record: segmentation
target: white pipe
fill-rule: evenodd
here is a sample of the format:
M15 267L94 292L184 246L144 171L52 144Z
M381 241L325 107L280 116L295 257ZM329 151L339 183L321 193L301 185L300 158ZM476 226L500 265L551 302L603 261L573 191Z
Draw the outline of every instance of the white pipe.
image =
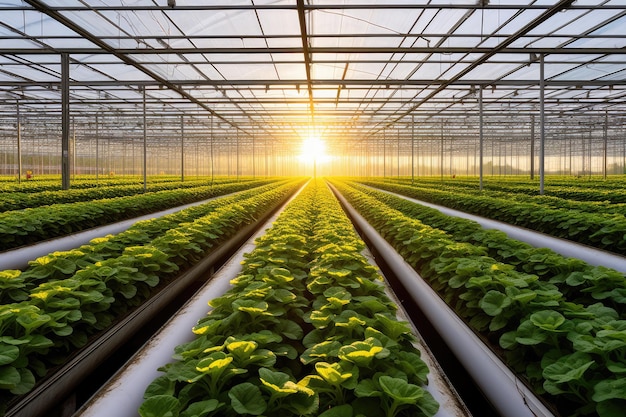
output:
M411 326L412 331L417 338L417 343L413 344L420 352L420 356L422 360L427 366L429 370L428 379L428 384L423 388L440 404L439 409L433 417L471 417L471 414L454 388L451 388L451 383L445 374L441 366L437 361L433 353L425 343L423 338L407 314L401 302L389 287L386 293L395 303L398 307L398 313L397 315L399 320L408 322ZM374 261L371 262L378 268Z
M446 215L468 219L476 222L486 229L497 229L507 234L510 238L525 242L535 247L544 247L549 248L563 256L577 258L582 260L591 265L598 266L603 266L614 269L626 274L626 258L624 257L572 241L552 236L546 234L521 227L475 215L438 205L426 202L388 191L375 188L376 190L385 192L412 202L436 209Z
M386 259L390 268L402 283L409 294L425 315L495 408L504 417L553 417L553 415L541 402L477 336L467 326L448 306L439 296L393 248L376 231L347 201L341 194L335 193L352 219L366 238L381 256Z
M437 361L432 351L425 343L423 338L406 311L402 303L390 287L387 281L385 281L385 294L395 303L398 308L396 316L399 321L403 321L410 324L412 332L416 337L417 341L413 344L420 352L420 356L429 369L428 382L424 389L430 393L440 406L438 412L432 417L471 417L471 414L459 396L456 390L451 387L451 383L445 374L441 366ZM369 263L380 271L375 259L367 247L361 252L367 259Z
M235 193L230 193L223 195L217 196L204 200L152 213L138 217L103 226L98 227L80 232L8 251L0 253L0 270L13 269L24 269L28 266L28 262L56 251L65 251L77 248L82 245L87 244L93 239L106 236L110 234L117 234L125 231L138 221L156 218L171 214L187 208L207 203L217 198L226 197Z
M175 347L183 343L193 340L195 336L191 330L201 318L205 317L210 308L207 302L224 294L230 287L230 280L236 277L240 271L244 253L251 252L254 248L254 241L264 234L289 202L299 194L303 187L291 197L274 215L270 217L227 263L201 288L193 296L120 370L91 398L78 410L74 417L137 417L138 409L143 401L143 394L148 385L161 374L157 369L167 363L171 362Z
M83 416L106 417L110 416L121 417L133 417L138 415L137 411L143 401L143 395L146 388L151 382L161 374L156 369L172 361L172 357L175 347L183 343L193 340L194 335L191 331L201 317L205 316L209 310L207 302L225 293L230 288L230 281L239 271L243 252L239 252L198 292L182 307L174 318L167 322L163 328L142 347L124 366L121 371L114 375L99 392L86 403L74 416Z

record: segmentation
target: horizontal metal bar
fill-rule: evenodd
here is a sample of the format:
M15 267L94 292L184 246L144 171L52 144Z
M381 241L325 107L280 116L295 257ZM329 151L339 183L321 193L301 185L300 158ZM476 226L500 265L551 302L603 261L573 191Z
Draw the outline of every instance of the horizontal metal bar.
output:
M313 85L318 87L323 86L365 86L369 87L384 86L436 86L440 85L463 86L482 86L486 87L497 86L538 86L539 80L526 79L520 80L497 80L463 79L452 81L444 79L412 79L408 80L390 79L312 79ZM290 90L295 88L299 85L303 87L308 83L305 79L266 79L204 80L169 80L170 83L181 87L200 86L260 86L260 89L266 89L270 90L275 87L288 86ZM146 86L163 87L161 82L154 80L126 80L120 81L112 80L74 81L69 82L72 87L101 87L121 86L135 89L140 86ZM549 80L545 81L546 86L582 87L587 86L619 86L626 85L626 79L588 80L579 79L575 80ZM0 81L0 87L27 87L31 86L58 87L61 82L43 81Z
M421 59L413 59L404 57L400 58L384 59L351 59L344 62L351 64L421 64L425 63L434 64L471 64L474 60L468 58L460 59L450 59L436 58L431 55L427 58ZM180 67L187 65L205 65L209 63L212 65L275 65L289 65L302 63L301 61L292 59L278 59L262 61L258 60L239 60L235 61L223 60L211 60L210 62L205 59L186 59L185 62L175 62ZM17 67L26 65L37 66L43 66L58 65L58 60L37 60L36 63L25 64L21 62L11 62L2 64L3 67ZM558 56L552 56L548 65L566 64L569 65L585 65L590 64L587 60L574 61L567 59L554 59ZM106 60L98 61L91 60L88 62L82 62L74 58L73 63L92 67L116 64ZM513 59L489 59L488 64L512 64L525 65L526 63L522 61ZM596 66L607 65L626 65L626 56L623 60L614 59L590 63ZM339 61L328 59L316 59L314 63L319 65L323 64L336 65ZM144 65L163 65L163 61L156 60L144 60L140 61Z
M205 35L135 35L131 36L109 35L98 35L101 40L161 40L165 41L174 40L185 40L189 39L194 40L227 40L268 39L299 39L300 35L287 34L246 35ZM388 38L397 39L399 35L394 33L335 33L333 34L308 34L309 39L336 39L359 38ZM403 33L401 36L408 39L417 38L427 39L431 37L438 38L484 38L486 34L476 33L447 33L424 32L420 33ZM625 39L626 35L618 34L588 34L584 35L584 39ZM40 35L37 39L65 40L84 39L78 35ZM571 34L559 33L557 34L542 34L541 39L560 38L580 38L581 34ZM17 40L24 39L24 35L1 35L0 40ZM521 39L528 38L536 39L537 35L529 35L521 36ZM507 36L506 35L498 34L497 37Z
M409 54L424 53L461 54L474 53L479 54L492 53L494 48L484 47L469 47L422 46L418 47L312 47L308 50L313 54L335 54L339 53L350 54ZM149 55L153 54L164 55L209 54L232 55L265 54L302 54L302 47L244 48L149 48L143 49L113 48L117 54L126 55ZM608 47L588 48L568 47L561 48L557 47L507 47L498 50L498 54L569 54L573 55L606 54L626 54L626 49L621 47ZM36 48L1 48L0 54L9 55L46 55L63 53L92 55L103 54L112 54L108 50L97 48L58 48L52 49Z
M156 5L152 6L125 6L121 5L107 6L92 5L88 6L46 6L49 10L61 12L121 11L200 11L249 10L297 10L296 5L289 4L257 5L244 4L236 5L224 4L220 5L177 5L173 7ZM533 4L527 5L489 4L484 6L479 4L461 4L457 3L439 4L413 4L409 3L403 4L389 4L385 3L375 4L310 4L303 6L307 10L349 10L370 9L374 10L393 9L430 9L443 10L447 9L476 10L543 10L553 7L550 5ZM568 10L582 10L609 9L621 10L624 6L611 4L607 5L587 5L573 4L567 7ZM21 6L7 6L0 7L0 11L24 11L33 10L32 8Z

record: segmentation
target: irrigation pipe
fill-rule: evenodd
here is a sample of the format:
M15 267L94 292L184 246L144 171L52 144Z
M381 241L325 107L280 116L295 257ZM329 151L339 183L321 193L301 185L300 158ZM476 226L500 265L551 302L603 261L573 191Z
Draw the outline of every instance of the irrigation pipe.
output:
M226 197L235 193L224 194L197 202L187 204L111 224L90 229L65 236L49 240L0 253L0 270L11 269L24 269L28 266L28 262L56 251L67 251L88 243L93 239L111 234L117 234L123 232L139 221L162 217L194 206L205 204L217 198Z
M421 309L425 315L457 358L463 365L484 394L501 416L506 417L555 417L552 413L508 368L465 324L393 248L333 187L336 195L355 224L368 241L382 257L386 259L390 268L402 283L413 300Z
M436 209L446 215L468 219L476 222L486 229L497 229L507 234L510 238L525 242L535 247L544 247L549 248L563 256L577 258L582 260L591 265L598 266L603 266L614 269L626 274L626 258L618 255L589 246L564 239L551 236L539 232L502 222L471 214L461 211L430 203L381 189L372 188L412 202L432 208Z
M398 307L397 314L398 320L410 323L412 331L417 338L417 342L413 345L420 351L421 358L429 369L428 382L424 389L428 391L439 404L439 410L432 417L471 417L471 414L443 370L430 348L424 343L424 339L409 317L402 304L390 287L386 285L386 294ZM368 257L369 262L378 269L378 265L367 249Z

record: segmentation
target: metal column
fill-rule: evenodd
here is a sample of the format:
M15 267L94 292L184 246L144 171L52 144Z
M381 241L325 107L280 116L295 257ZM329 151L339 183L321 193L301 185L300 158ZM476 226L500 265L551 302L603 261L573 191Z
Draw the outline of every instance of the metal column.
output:
M70 58L68 53L61 53L61 102L62 118L61 122L62 128L61 149L62 147L61 160L62 189L66 190L70 188L70 160L69 156L70 128L70 93L69 95L70 79L69 75L70 67Z
M99 118L97 114L95 117L95 139L96 143L95 158L96 181L98 181L99 177Z
M397 176L399 179L400 175L400 148L401 144L400 139L400 130L398 127L397 132L398 136L397 137Z
M605 111L605 116L603 132L603 178L606 179L607 177L607 162L608 140L608 111Z
M540 187L539 191L540 195L544 195L545 171L545 90L544 67L544 54L540 54L540 125L540 139L539 162Z
M386 136L384 128L383 130L383 178L387 177L386 176Z
M252 175L253 179L255 179L256 173L255 154L255 135L253 131L252 136Z
M181 142L181 182L184 181L185 163L184 156L184 115L181 114L180 119Z
M22 167L22 162L21 139L21 127L20 108L20 104L18 99L16 108L17 114L16 112L17 122L17 151L18 169L17 176L18 184L21 183Z
M479 190L482 191L484 186L483 183L483 153L484 145L483 122L483 87L479 85L479 94L478 98L479 110Z
M443 182L444 174L444 122L443 118L441 122L440 143L440 177Z
M414 182L414 154L415 138L415 134L414 115L412 115L411 118L411 183L413 186Z
M239 129L236 129L236 178L238 182L240 178L240 152L239 133Z
M213 185L214 179L214 164L213 143L213 117L211 114L210 117L210 159L211 185Z
M143 85L141 88L143 97L142 103L143 131L143 191L146 192L147 190L147 128L146 105L146 89Z
M531 115L531 119L530 148L530 179L532 180L534 179L535 169L535 119L534 115Z

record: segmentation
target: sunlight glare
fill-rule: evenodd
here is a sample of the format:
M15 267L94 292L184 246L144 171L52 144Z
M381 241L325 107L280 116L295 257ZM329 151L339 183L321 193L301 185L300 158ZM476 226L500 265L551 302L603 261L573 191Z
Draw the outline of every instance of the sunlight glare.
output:
M312 161L316 160L319 161L326 158L325 150L326 151L325 143L321 139L317 137L311 136L303 141L302 146L301 152L302 152L300 156L302 160L308 161Z

